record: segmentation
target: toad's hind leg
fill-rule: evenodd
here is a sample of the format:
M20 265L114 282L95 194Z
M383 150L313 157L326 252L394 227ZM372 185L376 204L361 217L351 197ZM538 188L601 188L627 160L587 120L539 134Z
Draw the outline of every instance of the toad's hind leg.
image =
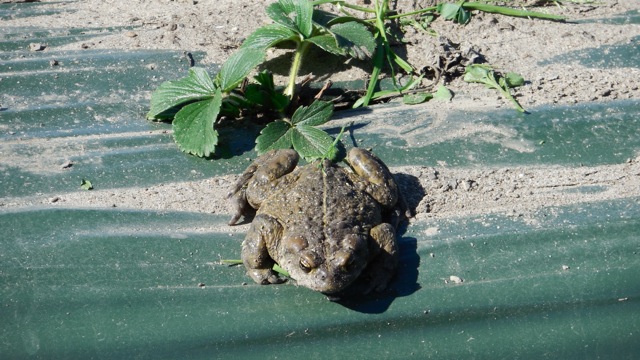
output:
M296 151L289 149L282 149L278 150L272 150L264 154L255 160L240 176L238 180L227 196L231 201L235 213L229 223L230 226L236 224L240 217L251 213L254 209L258 209L264 198L270 194L268 187L276 182L276 180L293 171L297 164L299 157Z
M242 260L249 276L258 284L275 284L284 282L286 280L279 277L272 269L275 262L269 252L269 248L274 246L277 240L281 238L282 234L282 227L275 218L262 214L258 214L254 219L242 245Z

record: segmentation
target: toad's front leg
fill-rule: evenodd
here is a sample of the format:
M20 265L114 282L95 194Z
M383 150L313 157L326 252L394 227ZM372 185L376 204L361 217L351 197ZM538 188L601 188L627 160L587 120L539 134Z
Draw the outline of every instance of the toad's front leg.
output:
M272 268L275 262L271 255L269 250L274 247L277 242L276 240L281 238L283 229L281 224L275 219L267 215L259 214L254 219L242 245L242 259L249 275L256 283L265 285L283 283L285 279L280 278Z
M349 164L358 176L360 180L360 184L365 185L363 190L368 193L379 203L386 208L393 208L397 204L399 196L398 188L387 166L377 157L372 153L366 150L358 148L352 148L347 155L347 160Z

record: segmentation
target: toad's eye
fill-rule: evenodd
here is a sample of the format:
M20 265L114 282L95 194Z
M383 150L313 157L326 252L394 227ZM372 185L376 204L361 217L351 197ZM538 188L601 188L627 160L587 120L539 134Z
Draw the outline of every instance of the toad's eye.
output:
M300 261L300 268L304 271L308 273L311 269L311 268L306 259L301 258Z
M313 269L317 267L316 263L315 258L312 254L308 253L302 253L300 259L299 264L301 269L305 272L309 272Z

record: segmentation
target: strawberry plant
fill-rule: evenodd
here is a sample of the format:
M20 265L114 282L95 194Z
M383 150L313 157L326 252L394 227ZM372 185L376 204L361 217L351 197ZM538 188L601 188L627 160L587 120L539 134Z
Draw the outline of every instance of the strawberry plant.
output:
M333 159L337 156L336 143L327 133L316 127L328 121L333 112L333 103L318 101L295 109L292 104L305 103L304 99L296 99L296 80L305 56L312 46L334 55L372 60L371 79L363 96L353 103L353 107L369 105L373 100L402 95L406 104L417 104L433 98L451 99L452 93L442 86L433 94L420 87L422 76L418 76L412 66L393 51L388 36L390 23L396 19L411 17L425 18L427 25L438 17L464 24L470 21L473 10L513 16L558 20L564 19L558 16L462 0L455 3L444 3L403 14L398 14L389 10L389 0L374 0L373 8L350 4L343 0L279 0L266 7L266 12L273 22L254 31L221 67L219 72L212 77L202 68L192 67L185 78L162 83L152 95L148 119L172 122L174 139L181 150L197 156L208 157L213 154L219 141L217 128L222 117L236 118L260 113L270 121L256 139L256 149L259 154L275 148L295 148L305 159L328 158ZM267 49L286 44L293 45L293 57L286 86L282 90L275 85L271 74L265 70L248 81L247 76L265 60ZM478 66L473 65L466 69L465 79L469 82L479 82L498 90L515 104L518 110L524 111L510 93L509 89L520 85L518 79L508 74L503 78L486 65ZM378 82L385 67L390 70L394 85L393 90L380 90ZM396 83L396 72L401 70L412 77L403 87ZM340 15L315 8L323 4L334 4ZM364 13L364 18L353 15L351 10ZM419 21L411 19L414 26Z
M329 13L314 10L312 3L306 0L280 0L267 7L266 12L275 23L259 28L246 39L239 50L230 57L222 66L219 73L212 79L203 68L191 68L186 78L163 83L152 95L151 106L147 118L157 120L172 120L174 139L183 151L199 156L207 157L214 153L218 140L216 123L220 115L239 116L243 111L259 108L263 111L275 110L282 118L271 124L263 131L256 148L260 153L275 147L294 147L304 158L311 159L327 155L331 158L336 155L331 137L325 132L314 127L327 122L333 111L333 104L325 102L319 102L297 109L289 121L286 116L289 101L295 93L296 79L304 57L311 45L333 54L363 59L371 56L375 48L375 42L366 25L351 17L339 17ZM250 84L242 91L237 91L238 86L254 68L264 61L267 49L285 42L295 43L295 50L288 83L281 96L276 92L272 77L267 73L262 73L255 77L256 82Z

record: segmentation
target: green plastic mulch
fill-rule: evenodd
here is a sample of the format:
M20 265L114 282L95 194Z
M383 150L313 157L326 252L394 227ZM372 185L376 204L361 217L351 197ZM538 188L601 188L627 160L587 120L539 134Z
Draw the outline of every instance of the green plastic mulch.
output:
M165 51L28 51L33 38L52 45L78 41L78 37L126 29L4 29L0 29L0 204L0 359L179 358L309 358L434 358L533 359L636 358L640 352L640 199L632 198L546 208L535 213L533 222L510 216L472 216L444 221L422 219L401 230L401 268L389 291L375 297L332 303L320 294L288 284L277 286L255 286L240 267L219 266L218 260L238 258L244 233L197 231L204 223L223 226L229 218L199 213L163 211L140 211L117 208L91 209L47 205L15 208L4 204L18 197L76 191L84 177L100 188L123 189L241 172L253 156L251 138L239 130L224 130L230 145L220 149L214 161L187 156L179 151L166 131L170 126L145 121L149 92L162 82L185 73L187 66L181 53ZM372 112L352 111L335 122L335 133L343 123L353 121L360 146L373 148L390 166L407 165L433 166L444 160L449 166L582 165L618 164L636 156L640 148L640 101L634 100L537 109L527 116L510 110L448 114L442 132L470 123L509 130L484 136L438 140L443 134L416 131L436 121L427 108L383 107ZM15 16L28 16L46 11L40 4L21 4ZM606 53L625 63L632 60L623 54L638 52L632 43L626 49ZM19 5L1 5L0 18L7 16ZM503 144L515 141L528 149L520 152ZM65 160L74 162L71 171L59 171ZM459 284L445 281L453 275L465 280Z

